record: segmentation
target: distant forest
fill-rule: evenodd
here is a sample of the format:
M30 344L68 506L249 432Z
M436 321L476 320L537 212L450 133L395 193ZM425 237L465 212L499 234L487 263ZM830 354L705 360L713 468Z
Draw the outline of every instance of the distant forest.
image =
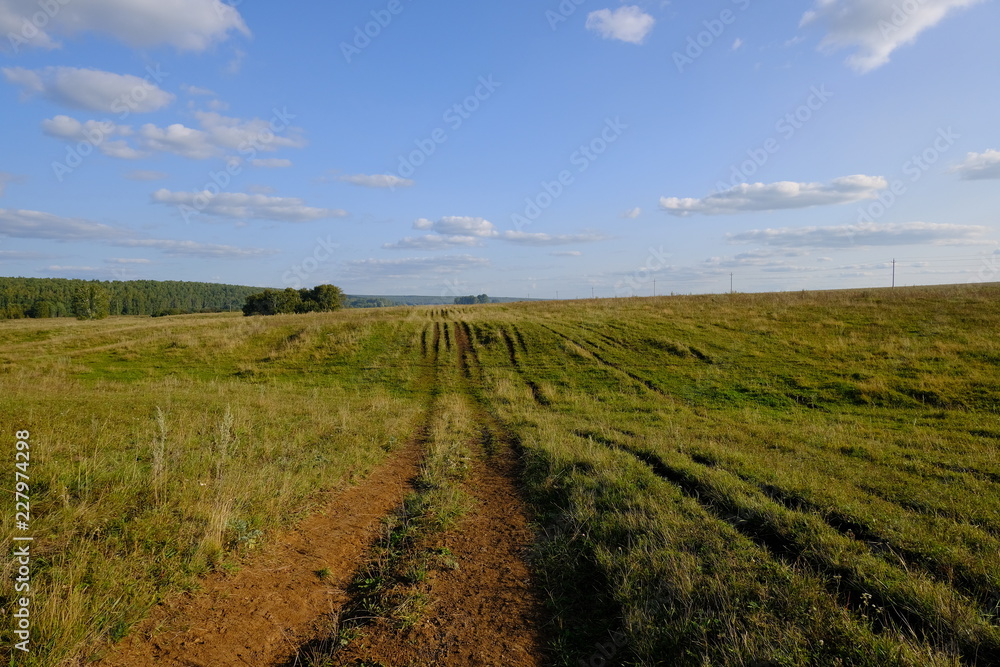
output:
M161 316L207 312L240 312L250 296L260 293L264 288L196 282L137 280L133 281L95 281L47 278L0 278L0 320L28 318L73 317L92 319L110 316ZM402 296L357 296L345 295L343 303L344 308L375 308L405 305L444 305L459 301L450 297ZM479 297L460 297L464 302L475 303ZM492 302L505 302L518 300L487 298Z
M114 315L151 316L204 312L240 311L248 296L260 292L262 288L206 283L170 281L93 281L66 279L0 278L0 319L71 317L97 318Z

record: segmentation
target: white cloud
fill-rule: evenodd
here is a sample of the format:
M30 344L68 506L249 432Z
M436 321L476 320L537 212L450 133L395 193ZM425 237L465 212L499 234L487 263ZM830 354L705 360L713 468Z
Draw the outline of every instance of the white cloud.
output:
M181 90L187 94L193 96L216 96L215 92L206 88L185 84L181 86Z
M195 113L195 117L213 145L221 149L226 149L234 151L254 147L259 151L272 152L284 148L301 148L306 145L301 128L289 127L282 133L276 133L272 128L272 122L258 118L248 120L224 116L216 112L199 111Z
M763 270L772 270L790 266L783 258L799 258L807 256L811 253L803 249L782 247L780 248L764 248L751 250L729 257L712 257L702 263L703 267L707 268L728 269L750 267L759 268Z
M118 136L129 136L133 133L128 126L120 126L108 121L88 121L84 123L65 115L58 115L51 119L42 120L42 129L45 134L51 137L73 142L90 140L95 137Z
M262 168L289 168L293 166L293 162L288 159L269 158L271 159L254 159L250 162L252 166Z
M23 0L0 0L0 37L0 52L19 52L26 46L51 50L60 47L59 43L44 30L39 30L31 19L39 8L36 4Z
M952 171L960 174L961 178L968 180L977 180L1000 179L1000 151L991 149L981 153L969 153L961 164L955 166Z
M24 210L0 209L0 235L10 237L70 241L112 239L121 237L125 234L123 230L107 225L74 218L68 218L38 211Z
M624 212L621 217L627 219L637 219L642 213L642 209L638 207L635 207Z
M532 233L516 231L506 231L500 236L503 240L520 245L537 246L567 245L572 244L598 242L609 238L598 234L554 235L543 233Z
M7 185L11 183L18 183L23 181L23 177L18 176L7 172L0 171L0 197L5 195Z
M86 143L96 147L102 153L110 157L121 159L138 159L148 156L145 152L136 149L129 145L127 140L114 137L131 137L134 133L130 126L118 125L110 121L89 121L82 123L63 114L42 122L43 134L71 143Z
M52 259L55 257L39 253L31 252L14 251L0 250L0 261L18 261L29 260Z
M38 211L0 209L0 236L58 241L92 241L105 242L115 246L134 248L152 248L170 255L209 258L247 258L276 254L277 250L267 249L245 248L185 241L134 238L134 233L127 229L75 218L68 218ZM149 261L141 259L114 259L107 262L118 264L143 264ZM66 270L85 270L82 268L62 267Z
M208 133L187 127L182 124L173 124L165 128L160 128L152 124L146 124L139 129L139 142L149 150L174 154L191 159L200 160L220 156L221 152L218 147L210 142Z
M185 241L154 239L132 239L117 242L116 245L137 248L152 248L171 256L175 256L218 259L241 259L258 257L277 254L276 250L271 249L243 248L225 245L205 244L192 241Z
M420 237L407 237L395 243L382 245L383 249L400 250L439 250L460 247L478 247L483 245L483 239L473 236L428 234Z
M446 275L491 266L488 259L466 255L450 255L452 256L419 258L350 260L344 264L357 279L402 278L424 277L428 275Z
M151 260L142 258L110 258L105 260L105 263L119 265L139 265L152 264Z
M599 34L605 39L615 39L634 44L642 44L653 28L655 20L651 15L647 14L638 6L623 6L613 12L609 9L604 9L592 12L587 16L586 28Z
M225 70L227 74L235 76L241 72L243 64L248 54L243 49L234 49L233 56L227 65Z
M29 70L22 68L3 68L2 71L7 81L20 87L23 98L38 96L63 106L96 112L121 114L154 112L170 104L176 98L173 94L165 92L152 82L152 77L141 78L133 75L122 75L99 70L68 67L49 67L39 70Z
M47 272L58 273L100 273L106 271L106 269L102 268L83 266L71 266L51 265L44 268Z
M888 63L893 52L900 47L914 42L922 32L937 25L952 11L979 4L983 0L914 0L910 2L895 0L816 0L816 6L804 15L801 21L802 26L818 23L824 24L828 31L820 45L820 49L831 52L845 48L857 49L847 60L848 65L860 73L868 72Z
M386 188L390 189L400 187L410 187L414 185L414 181L409 179L405 179L395 175L379 174L374 175L358 174L356 175L346 175L339 177L339 180L363 187L374 188Z
M685 216L693 214L716 215L788 209L798 209L824 205L846 204L877 197L878 192L887 188L888 184L884 178L861 175L855 175L835 179L829 184L791 182L740 184L728 190L712 194L702 199L660 198L661 208L674 215Z
M515 231L511 230L500 233L490 221L479 217L465 217L453 216L434 221L423 218L417 220L412 224L415 229L435 232L421 237L408 237L396 243L383 245L387 249L422 249L429 250L463 246L482 246L485 239L495 239L520 245L533 246L543 246L564 245L602 241L608 238L598 234L556 235Z
M92 0L51 3L56 7L40 28L28 18L40 12L42 6L35 0L0 0L0 33L6 37L0 41L0 48L10 47L9 33L17 37L13 46L18 50L26 45L50 49L60 47L58 36L94 32L108 35L132 47L144 49L166 44L183 51L203 51L215 44L227 39L230 33L237 32L249 36L250 32L239 13L232 5L221 0ZM25 25L31 26L34 30L25 29Z
M188 208L209 216L242 220L253 219L286 222L304 222L348 216L345 210L317 208L306 206L300 198L271 197L257 194L233 193L224 192L213 196L211 192L172 192L164 188L152 194L152 200L156 203Z
M281 135L272 129L272 122L258 118L246 119L227 117L215 112L201 111L194 113L202 129L191 128L181 124L173 124L163 128L147 123L135 131L130 126L118 125L110 121L88 121L84 123L63 115L42 122L42 128L47 135L71 142L85 141L97 146L107 156L132 159L154 152L168 153L196 160L228 157L235 153L272 152L285 148L300 148L306 145L301 128L289 127ZM106 141L110 137L126 137L134 142L134 146L126 140Z
M480 217L448 216L435 222L425 219L420 219L414 222L413 227L420 230L432 230L444 236L469 236L486 238L498 236L494 224Z
M732 46L732 50L734 51L738 50L743 46L744 42L741 38L737 38L734 42Z
M106 141L99 146L101 152L110 157L118 159L131 160L144 158L148 155L147 153L137 150L129 145L126 140L115 140L113 141Z
M965 225L919 222L885 224L866 223L846 226L788 228L755 230L727 236L730 244L755 244L777 247L845 248L863 246L915 245L919 244L952 245L956 241L975 238L990 230L986 227Z
M579 257L584 254L580 251L555 251L550 253L549 252L550 256L559 257Z
M148 170L134 170L125 174L125 178L130 180L146 182L167 179L169 175L163 172Z

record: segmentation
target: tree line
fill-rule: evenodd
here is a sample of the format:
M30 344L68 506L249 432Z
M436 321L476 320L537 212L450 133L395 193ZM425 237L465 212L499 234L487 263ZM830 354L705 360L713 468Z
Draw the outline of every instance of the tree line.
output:
M311 289L295 290L291 289L279 290L232 285L194 282L138 280L134 281L109 281L44 278L0 278L0 319L75 317L82 319L101 319L111 316L162 316L201 313L242 311L246 314L268 314L327 311L343 308L379 308L399 305L390 299L382 297L359 297L346 295L335 285L322 285Z
M85 319L98 319L109 316L153 316L205 312L239 311L250 295L259 292L261 288L194 282L138 280L134 281L91 281L72 279L33 278L0 278L0 319L67 317L79 317Z
M285 314L334 311L343 308L345 304L345 296L341 289L333 285L325 284L314 288L297 290L289 288L283 290L269 289L248 296L242 308L244 316Z
M477 296L469 295L471 296L465 296L455 297L454 302L455 305L463 305L486 304L491 302L490 298L485 293Z

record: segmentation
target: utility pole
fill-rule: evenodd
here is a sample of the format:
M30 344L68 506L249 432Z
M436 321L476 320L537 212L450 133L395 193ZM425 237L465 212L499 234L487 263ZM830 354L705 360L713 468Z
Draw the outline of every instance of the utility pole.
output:
M657 295L656 288L656 281L654 278L653 283L653 295L654 299Z
M894 290L895 284L896 265L896 261L894 258L892 261L892 287Z
M734 273L731 272L730 276L731 278L731 288L730 293L733 293L734 291Z
M592 299L596 298L595 295L595 289L592 285Z

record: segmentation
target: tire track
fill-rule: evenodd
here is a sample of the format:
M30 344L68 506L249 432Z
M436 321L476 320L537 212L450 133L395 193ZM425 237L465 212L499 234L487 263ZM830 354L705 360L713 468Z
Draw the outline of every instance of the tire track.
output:
M510 364L529 388L536 403L545 407L549 407L553 404L544 394L539 385L528 377L524 371L519 361L515 344L510 335L502 326L499 330L507 351Z
M640 384L649 390L672 401L675 400L673 396L658 387L651 381L623 368L622 366L609 361L603 357L593 349L593 343L590 348L586 346L557 330L547 325L541 324L541 326L562 339L580 347L588 352L599 362L603 365L622 375L623 375Z
M476 500L475 505L454 528L444 534L431 536L423 548L446 549L458 564L457 568L431 572L419 586L420 593L426 596L427 608L411 626L400 628L387 620L375 619L364 631L364 636L336 654L329 665L432 665L446 667L491 666L541 667L549 663L543 652L544 609L527 563L527 552L534 540L516 481L520 464L510 440L496 425L481 403L474 383L483 373L468 323L461 321L443 325L442 336L454 335L455 356L444 354L437 365L445 373L449 364L456 384L447 383L442 392L457 391L474 414L476 441L472 447L480 452L461 488Z
M207 577L198 593L173 596L154 608L145 621L98 663L98 667L146 667L152 663L188 667L192 665L234 665L275 666L296 665L303 648L321 640L329 628L325 620L342 609L351 601L346 591L360 563L379 534L382 522L412 489L425 453L439 379L437 334L435 338L432 360L419 381L427 396L427 404L409 441L360 483L333 496L322 511L302 521L295 529L277 537L266 549L232 576L214 574Z
M151 664L183 666L200 665L283 665L316 631L316 620L349 601L343 589L349 584L359 561L377 535L383 517L399 504L416 475L424 450L423 433L418 431L406 446L359 484L335 496L320 513L305 520L294 530L278 538L267 550L233 576L210 575L197 593L174 596L154 608L147 619L105 659L96 663L101 667L146 667ZM322 569L328 574L322 579L315 574Z
M522 334L519 328L515 325L511 325L512 332L518 343L522 352L526 354L528 353L528 347Z
M658 477L672 484L700 505L711 515L722 521L767 552L775 559L794 567L801 562L806 562L825 584L827 592L860 616L868 613L871 605L882 610L887 618L872 617L875 630L895 632L905 629L922 641L939 646L954 642L960 650L966 665L994 665L1000 658L1000 645L986 638L978 639L944 631L941 625L944 617L933 619L925 617L909 606L908 601L894 599L872 589L857 577L857 573L848 566L835 566L819 557L814 551L769 523L766 518L751 508L742 507L706 482L686 471L669 465L659 456L589 432L586 436L610 448L627 453L650 468Z
M761 482L752 476L725 469L731 474L753 486L770 499L791 511L808 513L820 518L828 525L842 535L860 543L889 565L899 566L908 571L920 571L942 584L952 587L976 603L985 615L1000 619L1000 593L980 574L961 563L943 563L935 561L928 555L915 550L893 545L892 539L887 537L862 519L850 516L841 511L820 505L773 485Z
M509 362L513 368L520 370L520 364L517 355L516 345L510 335L504 327L500 327L499 332L507 350Z

